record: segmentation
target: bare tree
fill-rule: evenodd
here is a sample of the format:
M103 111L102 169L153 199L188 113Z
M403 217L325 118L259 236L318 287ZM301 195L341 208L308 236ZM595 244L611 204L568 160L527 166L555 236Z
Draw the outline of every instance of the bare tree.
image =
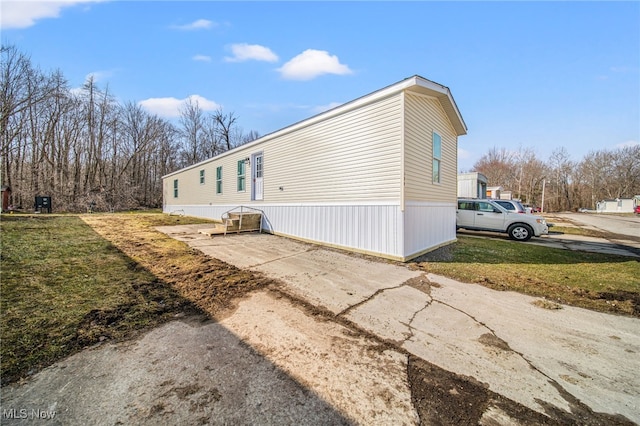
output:
M514 158L514 154L508 151L504 148L498 149L494 147L486 154L479 159L474 165L474 169L487 177L489 186L502 186L506 188L512 188L515 186L517 173L517 164Z
M201 147L204 122L203 112L199 106L197 100L189 98L180 109L180 114L181 134L185 142L185 154L186 152L185 164L191 164L196 163L204 159L201 155Z
M241 144L245 144L251 142L260 138L260 134L256 131L255 130L251 130L250 132L242 136L241 140Z
M28 129L33 133L33 121L29 120L35 110L37 105L47 99L56 88L49 77L33 67L29 57L22 53L14 46L3 46L0 49L0 153L2 159L2 172L0 179L3 185L13 186L16 175L22 173L17 169L23 169L28 156L33 153L33 145L30 153L26 151L28 139L25 133ZM23 192L22 186L14 189L14 197L18 199L18 203L22 203Z
M204 158L210 158L226 151L226 148L222 141L218 127L218 123L214 115L208 115L204 121L203 130L203 137L201 149L203 159Z
M2 46L0 70L0 164L2 184L12 185L13 203L28 209L32 206L34 196L40 193L55 196L54 206L57 210L82 211L91 205L98 209L118 209L161 206L162 200L162 176L182 167L222 153L242 143L245 139L233 113L224 114L221 110L206 117L195 100L190 100L183 106L179 128L145 111L135 103L118 104L107 88L100 88L94 78L89 77L80 90L70 90L62 72L43 73L32 65L31 59L12 46ZM252 133L248 137L258 137Z
M237 120L233 112L226 114L221 111L223 110L217 110L213 115L217 123L218 133L223 143L226 147L226 150L230 150L238 144L234 140L234 132L235 124Z
M548 172L548 168L545 163L538 159L532 150L527 150L525 154L520 156L519 161L520 174L519 181L518 198L526 203L538 205L541 203L542 184Z
M547 196L548 206L547 210L557 211L564 210L571 210L573 206L573 202L571 195L570 186L572 182L571 177L575 165L570 159L569 154L565 147L555 148L549 159L550 174L547 188L549 196Z

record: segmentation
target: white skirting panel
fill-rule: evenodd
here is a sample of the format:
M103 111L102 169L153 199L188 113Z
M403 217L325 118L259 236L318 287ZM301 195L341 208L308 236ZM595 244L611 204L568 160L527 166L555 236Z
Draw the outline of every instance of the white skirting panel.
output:
M340 204L273 204L244 204L245 206L259 209L264 212L263 227L266 231L353 250L395 258L404 258L403 248L404 244L403 237L402 214L399 204L377 203L357 205ZM164 207L164 213L172 213L182 212L186 215L220 220L222 213L238 206L220 205L174 205Z
M409 258L413 256L453 241L456 239L456 203L416 202L407 202L405 208L404 216L405 220L404 229L405 236L404 241L404 257Z
M402 257L402 233L401 214L399 205L378 204L374 205L271 205L262 207L271 228L274 232L330 245L353 249L358 251L384 255L388 257Z
M399 259L406 259L456 240L456 204L452 203L406 202L405 211L401 213L399 204L366 204L360 205L338 204L248 204L244 205L264 211L263 228L266 231L338 247ZM182 213L186 215L211 219L220 219L223 213L239 206L231 205L174 205L164 207L164 213Z

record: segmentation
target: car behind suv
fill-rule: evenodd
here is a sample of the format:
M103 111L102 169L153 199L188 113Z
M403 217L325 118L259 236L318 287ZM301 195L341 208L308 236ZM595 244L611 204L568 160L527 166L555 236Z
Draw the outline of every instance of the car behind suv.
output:
M477 230L507 233L511 239L522 241L527 241L533 236L537 236L548 234L548 227L544 218L528 214L511 213L493 200L481 199L458 199L458 206L456 220L456 227L471 230Z
M512 212L520 213L524 214L528 212L527 211L523 205L518 201L512 200L492 200L492 201L506 209Z

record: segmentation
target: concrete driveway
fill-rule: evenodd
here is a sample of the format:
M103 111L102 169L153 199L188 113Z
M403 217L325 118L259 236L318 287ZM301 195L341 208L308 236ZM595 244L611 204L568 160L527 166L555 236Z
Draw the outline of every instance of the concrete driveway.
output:
M640 215L627 215L607 214L603 213L599 214L587 213L554 213L553 216L561 220L567 220L582 227L591 227L619 235L640 238Z
M197 232L201 224L158 228L163 232L207 254L239 267L261 272L280 281L284 292L334 314L336 319L346 321L388 343L454 373L473 378L494 392L554 419L562 418L562 412L587 417L599 412L621 416L635 423L640 422L640 320L569 307L558 310L547 310L534 305L535 298L511 292L497 292L481 286L461 283L439 276L425 275L402 264L370 259L266 234L244 234L210 238ZM244 335L252 339L250 331Z

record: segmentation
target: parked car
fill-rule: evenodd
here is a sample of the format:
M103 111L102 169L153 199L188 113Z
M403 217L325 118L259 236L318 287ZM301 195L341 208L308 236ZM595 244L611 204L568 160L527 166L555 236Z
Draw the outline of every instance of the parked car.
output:
M634 209L634 213L636 214L640 214L640 205L636 206Z
M523 204L524 207L527 212L534 213L539 213L541 212L541 208L537 206L528 204Z
M510 211L506 209L495 200L459 198L456 219L456 227L470 230L489 231L507 233L511 239L519 241L527 241L533 236L538 237L542 235L548 234L548 226L544 218L525 213L521 214Z
M520 213L524 214L530 212L526 210L526 209L519 201L511 200L493 200L493 201L501 206L506 209L512 212Z

